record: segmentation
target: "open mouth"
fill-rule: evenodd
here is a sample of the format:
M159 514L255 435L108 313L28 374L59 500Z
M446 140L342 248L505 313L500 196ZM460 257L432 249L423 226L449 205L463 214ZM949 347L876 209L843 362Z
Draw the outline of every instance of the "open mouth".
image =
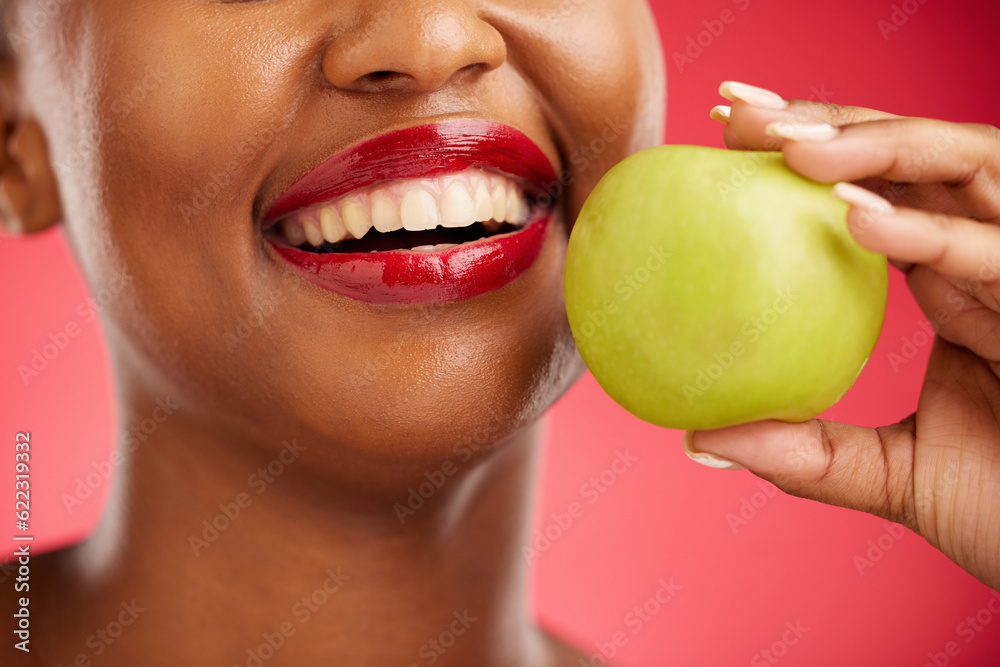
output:
M555 207L548 189L556 184L554 167L538 146L519 130L492 121L465 118L405 128L374 137L332 156L292 184L268 209L262 227L275 252L305 279L335 294L373 303L422 303L467 298L503 287L531 269L547 238Z
M458 173L429 178L386 181L297 212L279 222L272 230L287 244L306 252L319 253L358 253L408 250L415 252L442 252L463 244L521 229L538 207L515 178L473 167Z

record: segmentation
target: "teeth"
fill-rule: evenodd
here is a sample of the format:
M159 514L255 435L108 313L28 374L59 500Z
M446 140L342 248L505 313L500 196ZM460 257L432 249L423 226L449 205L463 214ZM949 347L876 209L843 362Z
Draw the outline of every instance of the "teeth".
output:
M517 223L521 221L521 200L513 190L510 190L507 195L506 203L505 220L506 222Z
M455 181L447 190L441 200L441 226L446 227L465 227L475 222L476 214L475 204L464 185Z
M282 225L282 232L288 242L293 246L299 246L306 242L307 239L304 231L300 223L292 220L285 220Z
M303 220L303 228L307 241L312 245L316 247L323 245L324 241L324 238L318 223L310 219Z
M427 252L440 252L456 246L458 244L448 243L440 243L442 244L430 245L422 245L411 248L412 251Z
M355 239L359 239L363 237L371 227L371 220L368 212L366 208L356 201L349 199L343 204L342 211L343 219L346 229Z
M336 243L342 241L347 236L347 230L341 217L334 207L329 206L320 209L320 218L321 228L324 238L331 243Z
M384 233L394 231L403 228L402 220L396 206L392 202L385 194L377 193L372 197L371 204L371 216L373 225L377 231Z
M500 230L505 222L521 226L528 219L528 203L519 185L509 177L475 168L438 177L384 181L353 192L340 198L297 213L281 223L279 228L290 245L299 246L307 243L320 247L324 242L337 243L351 238L362 239L373 226L378 233L387 233L402 229L413 231L430 230L436 227L459 228L481 222L488 232Z
M434 229L441 221L441 217L437 203L432 195L423 189L411 189L403 197L400 210L403 226L406 230L417 231Z
M507 206L507 191L503 184L499 184L494 187L491 195L492 207L492 219L503 222L506 216ZM515 191L511 190L512 194Z
M476 208L475 217L477 221L487 221L494 217L493 203L485 183L480 180L475 192L475 206Z

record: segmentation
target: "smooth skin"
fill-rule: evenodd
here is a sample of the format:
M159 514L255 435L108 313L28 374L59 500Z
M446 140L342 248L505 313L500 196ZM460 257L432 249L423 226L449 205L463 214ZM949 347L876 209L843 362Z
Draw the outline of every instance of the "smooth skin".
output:
M1000 130L993 126L901 117L875 110L794 100L782 104L780 96L751 91L740 100L725 83L722 92L734 99L727 123L724 114L712 114L726 124L723 134L727 147L743 149L781 149L789 166L805 176L824 183L859 182L885 199L843 185L837 188L852 204L847 223L858 244L887 256L893 265L906 274L907 284L937 333L916 412L897 423L874 429L818 420L795 424L768 421L688 434L689 451L708 453L754 472L790 494L867 512L906 525L986 585L1000 591L1000 207Z

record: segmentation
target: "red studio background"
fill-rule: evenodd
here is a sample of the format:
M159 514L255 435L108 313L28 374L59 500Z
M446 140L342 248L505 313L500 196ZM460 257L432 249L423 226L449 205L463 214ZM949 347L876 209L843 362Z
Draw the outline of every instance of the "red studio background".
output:
M609 653L623 667L674 664L690 667L727 665L977 667L1000 666L1000 616L987 607L994 594L915 535L871 516L782 495L749 473L711 470L690 462L683 454L680 433L643 424L612 403L588 375L550 412L534 519L539 556L532 559L534 608L542 624L593 655L590 665L602 665ZM838 3L767 0L653 1L663 39L668 81L667 142L722 146L720 126L708 119L721 80L732 79L772 88L783 96L873 107L902 114L999 125L1000 5L993 0L946 2L942 0L845 0ZM0 460L13 461L15 430L32 431L34 486L33 522L40 547L53 548L81 539L96 523L109 487L100 478L115 439L111 380L100 325L91 317L90 297L59 229L28 239L0 238L0 307L4 323L0 360ZM914 410L930 345L921 314L898 275L892 275L886 323L878 347L856 386L826 417L872 426L895 421ZM72 322L80 329L37 376L24 383L16 369ZM626 454L635 461L619 475L609 471L617 456ZM70 513L61 498L91 491ZM573 502L584 509L568 526L564 515ZM591 479L603 480L595 494Z

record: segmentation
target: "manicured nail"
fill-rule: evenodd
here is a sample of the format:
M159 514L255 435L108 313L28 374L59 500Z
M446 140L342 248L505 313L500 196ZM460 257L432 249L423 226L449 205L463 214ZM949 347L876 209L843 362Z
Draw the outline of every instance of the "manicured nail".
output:
M768 136L800 142L824 142L835 138L839 133L839 129L826 123L810 124L799 124L777 121L766 126L764 133Z
M732 102L739 100L751 105L763 108L779 110L787 108L788 103L777 94L768 90L739 82L725 81L720 85L719 94Z
M885 216L893 212L894 208L890 202L867 189L847 182L839 182L833 186L833 193L842 200L859 208L865 213L873 217Z
M726 459L710 454L702 452L697 452L692 449L693 439L693 432L686 430L683 440L685 452L690 459L705 466L717 469L730 470L743 470L745 467Z
M726 124L729 124L731 108L732 107L724 105L719 105L714 107L710 111L710 119Z

